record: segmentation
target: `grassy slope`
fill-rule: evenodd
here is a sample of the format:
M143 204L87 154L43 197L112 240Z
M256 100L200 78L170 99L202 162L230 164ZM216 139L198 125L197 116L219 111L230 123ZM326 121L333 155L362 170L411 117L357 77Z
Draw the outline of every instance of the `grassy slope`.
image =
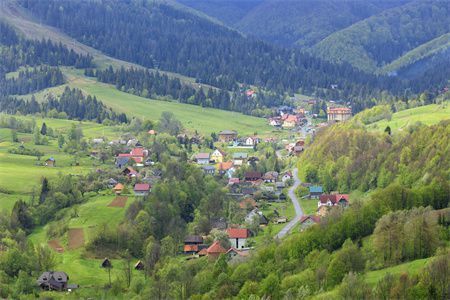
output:
M380 131L384 130L389 124L392 130L402 130L406 127L420 121L421 122L427 125L435 124L443 120L450 118L450 107L448 104L443 107L441 105L431 104L433 105L428 105L410 109L398 112L393 114L390 121L386 120L382 120L369 125L368 126L369 130Z
M79 284L85 287L93 286L100 287L108 282L108 273L104 270L100 269L101 259L89 258L85 256L84 248L73 250L67 250L67 236L60 238L61 243L65 250L63 253L55 253L57 261L56 269L63 270L69 274L71 278L71 282ZM85 242L89 240L89 236L90 228L100 224L107 223L111 226L117 226L124 216L127 207L133 201L133 197L130 197L125 208L110 207L106 206L111 202L114 197L113 195L105 195L92 198L87 202L81 205L77 206L78 218L72 218L68 220L69 228L84 228ZM46 227L37 228L30 236L30 240L36 244L47 244L48 239L46 236ZM112 259L113 267L111 274L112 280L122 275L123 260ZM133 271L134 276L144 276L137 271ZM70 212L74 209L70 207Z

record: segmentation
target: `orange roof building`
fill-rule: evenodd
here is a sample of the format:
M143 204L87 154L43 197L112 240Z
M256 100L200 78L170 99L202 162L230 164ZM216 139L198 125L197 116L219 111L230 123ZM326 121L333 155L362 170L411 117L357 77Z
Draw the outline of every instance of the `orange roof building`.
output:
M124 185L120 183L117 183L113 189L113 193L114 192L117 194L121 194L124 188Z
M221 246L219 241L215 241L206 251L209 258L215 259L219 257L221 253L222 255L228 251Z

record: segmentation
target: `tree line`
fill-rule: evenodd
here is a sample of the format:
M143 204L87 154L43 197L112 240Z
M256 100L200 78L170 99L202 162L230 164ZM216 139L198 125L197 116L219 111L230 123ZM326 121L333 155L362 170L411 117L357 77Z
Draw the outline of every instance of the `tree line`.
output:
M164 74L147 70L133 68L129 69L121 68L115 71L111 66L107 69L94 71L87 69L85 73L89 76L96 76L99 81L116 85L117 89L143 97L156 99L160 98L167 99L175 99L182 103L197 105L204 107L210 107L241 112L245 114L255 114L257 109L278 106L284 103L283 96L265 91L261 90L252 97L247 96L245 92L248 87L240 87L237 85L232 86L232 91L222 89L198 87L196 88L190 85L182 83L178 78L172 78Z
M62 118L66 118L76 120L87 120L101 123L105 120L109 120L120 123L127 123L129 118L123 113L115 113L112 109L107 107L94 96L86 96L78 89L66 87L63 93L57 98L50 94L45 101L39 103L34 96L29 100L20 99L15 97L7 96L0 96L0 111L10 114L36 114L40 113L51 117Z
M7 95L23 95L35 92L49 87L53 87L65 83L64 77L60 69L54 67L42 66L38 67L40 68L35 67L32 69L21 70L16 78L14 77L6 79L0 79L0 94Z

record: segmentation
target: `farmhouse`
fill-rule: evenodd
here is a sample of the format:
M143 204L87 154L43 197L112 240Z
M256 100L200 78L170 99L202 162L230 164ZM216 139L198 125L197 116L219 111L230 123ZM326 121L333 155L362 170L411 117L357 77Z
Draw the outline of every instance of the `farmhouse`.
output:
M113 191L116 195L120 195L123 191L124 187L124 185L120 183L118 183L114 186Z
M324 194L319 196L318 207L325 206L334 206L339 205L343 207L347 207L349 203L349 195L347 194Z
M230 242L232 246L238 249L240 248L244 248L247 240L250 236L250 233L248 229L244 228L229 228L228 227L227 232Z
M55 167L56 165L56 160L52 157L48 158L45 162L45 166L51 167Z
M260 172L252 171L248 171L250 172L246 172L244 176L246 181L256 181L262 178L262 174Z
M206 253L209 258L212 259L216 259L222 254L226 253L228 251L221 246L219 241L215 241L211 246L206 249Z
M289 170L288 172L284 173L282 177L282 182L285 182L291 179L292 179L292 174Z
M301 217L299 223L300 221L301 229L302 231L306 229L311 226L320 222L320 216L306 215L308 216L303 216Z
M219 149L215 149L213 153L211 155L210 159L216 163L222 163L225 156L225 153Z
M258 137L247 137L244 142L245 145L248 146L253 146L257 145L260 141Z
M147 196L151 190L151 188L150 184L142 183L138 183L140 184L135 184L134 188L134 192L135 196Z
M327 109L327 114L328 122L337 121L345 121L351 118L352 113L350 108L339 107L335 108L329 107Z
M208 164L210 160L210 154L208 153L200 153L195 156L197 157L195 157L198 164Z
M208 166L203 166L202 168L204 173L207 175L214 175L216 170L214 166L212 166L206 165Z
M42 288L40 289L51 291L62 291L66 290L70 288L78 288L78 285L68 285L69 276L64 272L56 271L46 271L48 272L43 272L37 280L37 284Z
M237 138L237 133L236 131L228 130L224 130L219 133L218 138L220 142L224 142L227 143L233 141Z
M319 198L319 196L323 194L323 190L322 186L310 186L309 189L309 198Z

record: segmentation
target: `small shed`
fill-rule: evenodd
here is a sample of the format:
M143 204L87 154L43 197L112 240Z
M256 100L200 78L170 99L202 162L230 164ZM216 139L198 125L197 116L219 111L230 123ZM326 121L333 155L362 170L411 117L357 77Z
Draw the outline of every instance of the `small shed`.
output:
M143 270L144 270L144 265L142 261L140 260L134 265L134 269L136 270L140 270L138 271Z
M106 258L102 261L101 266L103 268L111 268L112 266L112 265L111 261L107 258Z

